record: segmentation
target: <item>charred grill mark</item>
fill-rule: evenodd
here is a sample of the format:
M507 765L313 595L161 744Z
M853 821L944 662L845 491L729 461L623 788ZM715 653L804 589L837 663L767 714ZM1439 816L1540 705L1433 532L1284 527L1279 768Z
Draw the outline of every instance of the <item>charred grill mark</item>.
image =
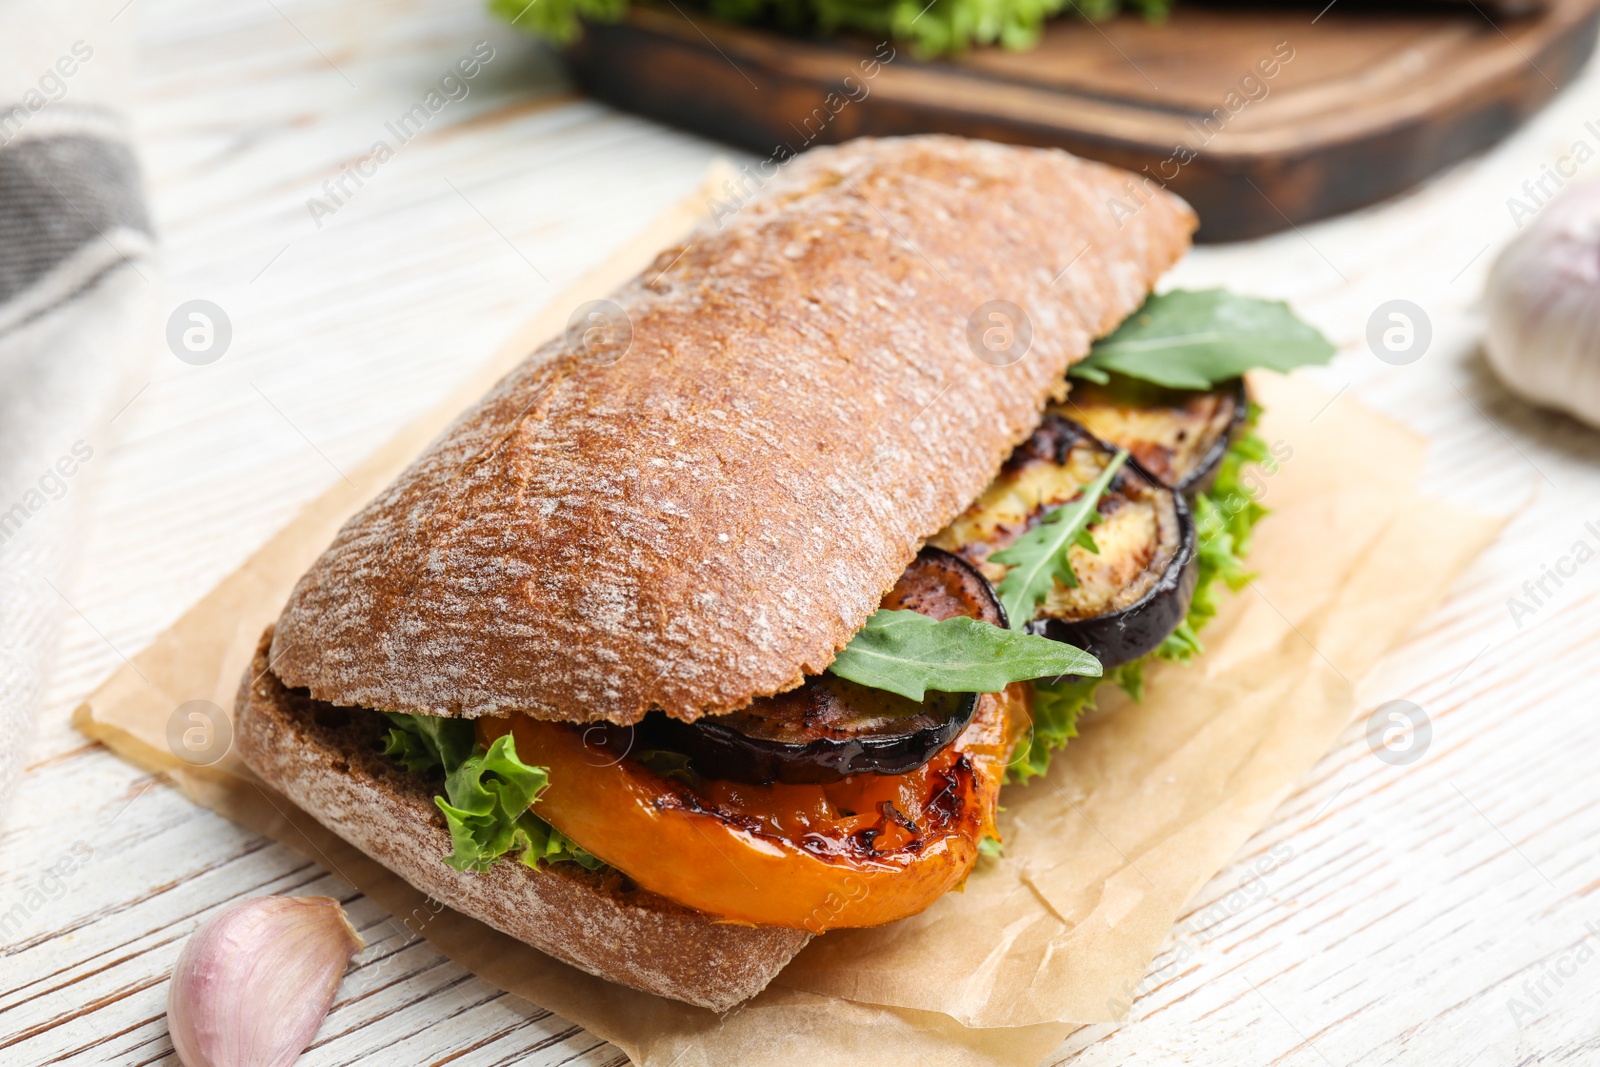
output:
M774 832L760 819L754 816L725 810L709 804L701 796L684 787L672 792L660 795L652 800L658 811L678 811L712 818L736 829L756 837L777 842L785 840L783 836Z
M879 811L887 819L913 835L921 835L917 825L897 808L892 801L885 800L879 806Z
M997 528L999 535L990 539L987 545L991 552L999 550L1039 524L1049 512L1078 500L1083 495L1081 491L1066 499L1057 501L1043 501L1036 506L1022 524L1003 524ZM1109 520L1125 508L1132 506L1132 502L1129 498L1129 483L1120 470L1113 478L1102 497L1097 509L1103 520Z
M1048 413L1033 434L1013 451L1002 466L1002 476L1016 472L1031 462L1046 462L1060 465L1066 462L1074 446L1088 435L1082 427L1058 414Z
M778 832L758 817L727 810L680 783L670 782L651 802L659 812L675 811L711 818L760 840L796 846L812 856L831 863L896 863L898 858L916 857L936 842L961 832L963 821L977 809L967 801L968 795L976 796L977 780L970 756L963 752L952 761L951 766L932 775L932 789L919 811L922 826L889 800L878 803L879 822L846 834L834 834L812 829L796 837ZM879 845L892 826L908 835L905 840L886 848ZM840 819L851 818L855 813L838 810Z
M870 858L880 855L874 847L877 837L881 834L882 830L878 828L868 828L856 832L847 839L861 858Z
M930 817L933 831L942 831L959 823L966 811L965 797L975 788L974 770L969 756L963 753L948 771L942 772L938 777L938 785L925 805L925 811Z

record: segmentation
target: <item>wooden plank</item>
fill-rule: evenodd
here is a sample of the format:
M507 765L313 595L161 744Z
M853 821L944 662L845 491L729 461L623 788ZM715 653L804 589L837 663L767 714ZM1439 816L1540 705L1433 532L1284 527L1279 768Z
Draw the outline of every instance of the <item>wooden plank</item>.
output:
M1381 200L1497 140L1551 98L1579 69L1593 47L1600 6L1595 0L1558 0L1540 14L1494 22L1480 9L1377 10L1346 5L1315 18L1295 7L1212 8L1181 4L1163 24L1126 14L1097 27L1068 17L1050 22L1037 49L1020 53L985 47L951 59L918 61L906 46L849 37L824 43L648 6L633 7L619 24L591 24L567 53L576 81L590 93L623 107L769 155L861 136L938 132L1057 147L1148 174L1187 198L1201 214L1201 240L1233 240L1265 234Z

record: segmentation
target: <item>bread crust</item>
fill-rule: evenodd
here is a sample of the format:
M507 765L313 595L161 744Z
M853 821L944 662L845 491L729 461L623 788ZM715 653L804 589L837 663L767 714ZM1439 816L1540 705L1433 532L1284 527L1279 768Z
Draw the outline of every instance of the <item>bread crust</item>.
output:
M347 525L297 586L279 622L272 657L282 681L335 704L464 717L520 711L546 718L635 722L653 707L684 720L735 710L822 671L871 613L922 544L971 502L1035 425L1068 366L1140 304L1156 279L1187 248L1195 217L1181 201L1123 172L1061 153L938 136L854 142L801 155L741 206L713 205L714 219L613 296L631 324L631 345L585 354L574 331L545 345L516 368ZM1019 305L1031 322L1032 344L1017 362L995 367L968 344L969 322L991 300Z
M442 861L452 851L448 832L432 798L443 786L411 773L377 751L384 728L377 714L360 708L338 708L286 688L269 667L270 628L242 682L235 709L235 743L253 771L332 831L438 901L587 972L650 993L721 1011L757 994L811 938L805 931L718 924L709 916L643 890L615 871L591 872L569 862L534 869L507 858L481 873L457 872Z

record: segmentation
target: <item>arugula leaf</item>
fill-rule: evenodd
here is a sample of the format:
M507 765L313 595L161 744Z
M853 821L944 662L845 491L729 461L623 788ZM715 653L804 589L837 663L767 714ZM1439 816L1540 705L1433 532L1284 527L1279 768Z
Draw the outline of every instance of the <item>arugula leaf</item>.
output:
M893 692L920 702L928 689L956 693L998 692L1013 682L1066 675L1097 676L1102 672L1098 661L1087 653L1057 641L1004 629L963 615L939 621L913 611L879 609L828 667L831 673L862 685Z
M1096 555L1100 550L1086 527L1102 519L1097 507L1112 479L1128 457L1127 450L1119 450L1101 474L1073 501L1055 508L1003 550L990 555L989 560L1009 567L996 589L1000 596L1013 630L1021 630L1031 622L1038 606L1048 595L1058 580L1068 588L1077 588L1078 581L1070 561L1070 547L1077 546Z
M1179 389L1208 389L1258 367L1285 373L1298 366L1327 363L1336 349L1319 331L1297 318L1286 303L1239 296L1220 289L1200 291L1175 291L1153 295L1111 334L1095 343L1088 357L1072 367L1068 374L1105 385L1110 371Z
M1172 0L931 0L747 0L692 0L687 6L727 22L764 24L793 33L828 36L845 29L910 43L920 57L959 53L974 45L999 44L1009 49L1026 49L1037 43L1045 21L1067 9L1090 21L1102 21L1129 7L1153 21L1166 17ZM565 45L580 36L581 21L618 22L628 10L630 0L489 0L489 10L521 29Z
M413 773L443 773L446 796L435 798L450 831L454 851L444 862L458 870L483 871L508 852L516 851L524 864L535 867L538 862L574 862L593 871L605 864L528 810L549 782L545 768L526 765L516 755L513 738L508 734L498 739L486 750L478 745L471 721L435 716L384 713L391 727L383 750Z

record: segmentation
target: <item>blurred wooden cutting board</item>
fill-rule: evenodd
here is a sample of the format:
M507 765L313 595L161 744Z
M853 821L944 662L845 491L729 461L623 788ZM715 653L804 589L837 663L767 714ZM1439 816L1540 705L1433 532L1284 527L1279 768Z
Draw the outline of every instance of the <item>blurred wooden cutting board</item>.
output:
M1025 144L1051 145L1158 176L1198 208L1206 241L1254 237L1384 199L1509 133L1572 79L1594 48L1600 0L1555 0L1540 14L1492 19L1477 6L1423 6L1397 12L1348 1L1328 7L1224 8L1182 4L1163 25L1125 16L1098 26L1067 17L1051 23L1039 47L1026 53L983 48L958 59L920 62L903 45L891 53L891 46L862 37L823 42L722 23L680 8L636 7L616 25L591 25L567 54L575 78L583 89L616 105L771 155L860 136L939 131Z

